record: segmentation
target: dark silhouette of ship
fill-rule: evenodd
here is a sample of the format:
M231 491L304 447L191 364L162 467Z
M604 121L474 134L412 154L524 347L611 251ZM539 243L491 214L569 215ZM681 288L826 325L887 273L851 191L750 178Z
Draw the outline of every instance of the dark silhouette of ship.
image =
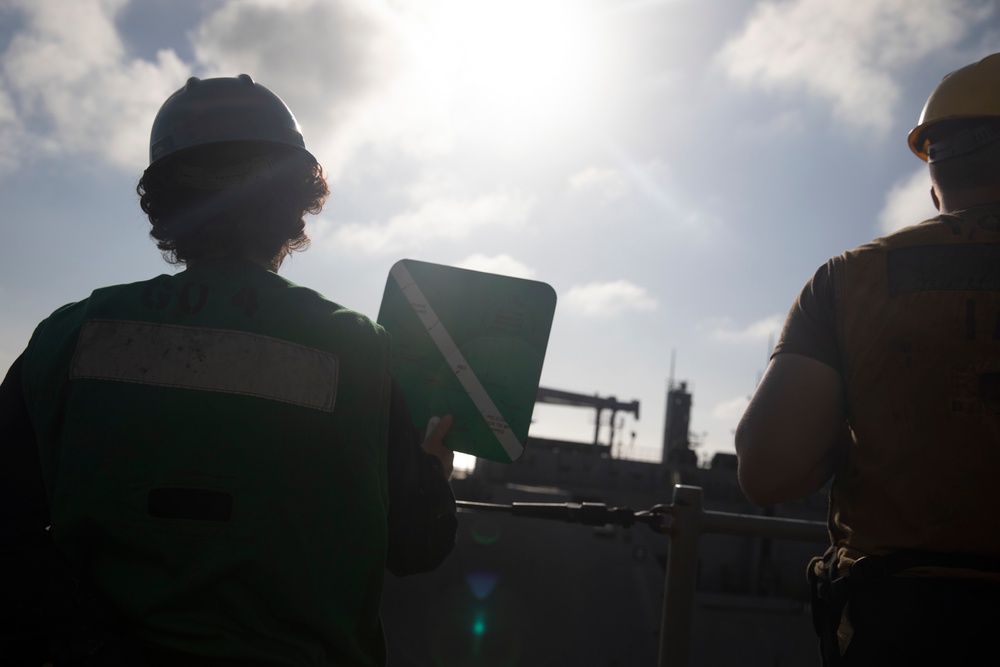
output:
M574 520L584 508L617 510L620 517L670 503L677 483L701 488L706 511L825 521L826 495L822 492L802 501L762 510L748 503L737 484L735 454L719 453L700 466L689 435L692 397L685 384L669 380L661 462L645 462L616 457L614 450L616 418L620 412L639 419L639 403L540 388L537 401L592 408L598 412L592 444L529 437L524 455L512 465L478 459L474 470L452 480L456 496L468 509L460 510L458 545L437 572L402 578L387 576L383 613L391 667L653 667L659 664L668 536L640 523L614 522L594 526ZM691 617L689 665L759 667L819 665L816 640L812 630L805 570L809 558L822 552L826 544L723 534L701 536ZM602 422L610 426L608 438L601 440ZM525 503L529 512L504 511ZM530 512L537 504L548 511Z

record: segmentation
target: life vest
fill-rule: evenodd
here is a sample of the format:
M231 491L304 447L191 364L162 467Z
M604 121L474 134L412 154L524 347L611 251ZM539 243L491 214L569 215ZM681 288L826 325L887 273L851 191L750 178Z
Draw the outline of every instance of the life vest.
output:
M387 539L386 441L390 392L389 336L373 321L246 261L203 261L181 273L97 290L86 300L61 308L39 325L24 356L25 397L36 431L51 510L51 531L57 547L109 598L142 643L193 654L297 665L382 665L387 660L379 615Z
M1000 207L944 215L864 245L833 260L839 335L852 439L848 468L836 476L831 491L830 529L842 574L861 556L903 551L940 552L1000 556L1000 495L997 491L1000 461Z

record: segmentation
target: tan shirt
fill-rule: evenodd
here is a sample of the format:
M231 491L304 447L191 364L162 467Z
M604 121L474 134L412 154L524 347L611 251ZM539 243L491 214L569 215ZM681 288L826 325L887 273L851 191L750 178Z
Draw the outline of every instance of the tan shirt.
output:
M864 554L881 554L901 549L1000 556L1000 205L941 216L846 252L820 269L794 305L774 354L791 352L812 357L839 369L845 385L850 439L848 467L836 475L831 492L830 530L844 569Z

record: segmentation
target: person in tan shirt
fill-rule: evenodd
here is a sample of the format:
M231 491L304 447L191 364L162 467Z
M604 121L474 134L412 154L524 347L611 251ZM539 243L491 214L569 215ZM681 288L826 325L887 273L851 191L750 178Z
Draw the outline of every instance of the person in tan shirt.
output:
M810 563L814 618L825 665L966 664L991 647L1000 590L1000 493L995 489L1000 472L1000 53L946 75L932 93L908 142L914 153L929 164L932 198L941 215L845 252L820 267L793 304L769 364L739 424L735 437L740 483L749 500L764 507L802 498L830 486L830 550Z

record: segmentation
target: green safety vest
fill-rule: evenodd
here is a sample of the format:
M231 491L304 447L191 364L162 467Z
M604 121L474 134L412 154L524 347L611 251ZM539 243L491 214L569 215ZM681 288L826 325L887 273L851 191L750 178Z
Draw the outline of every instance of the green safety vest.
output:
M141 642L193 654L299 665L383 665L386 658L379 611L387 541L386 445L390 391L389 336L374 322L247 261L221 260L201 263L178 274L96 290L88 299L58 310L37 327L24 357L25 395L38 441L51 512L51 531L56 545L116 606Z

